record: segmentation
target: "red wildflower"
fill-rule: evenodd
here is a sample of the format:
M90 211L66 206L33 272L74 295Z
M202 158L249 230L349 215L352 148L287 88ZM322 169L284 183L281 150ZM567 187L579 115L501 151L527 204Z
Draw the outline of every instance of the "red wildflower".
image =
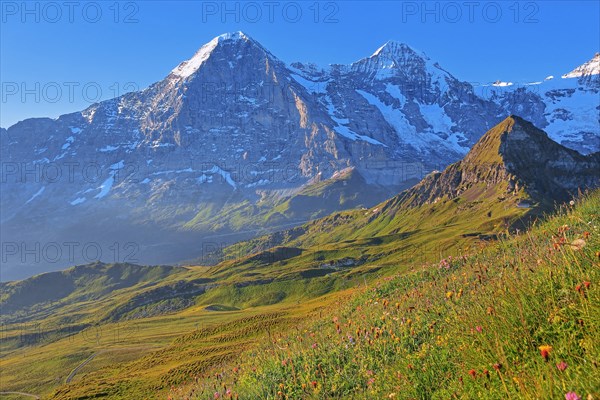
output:
M472 376L474 379L477 375L477 373L474 369L470 369L468 372L468 374Z
M566 362L562 361L556 365L558 370L563 371L568 367L568 364Z
M541 356L547 361L552 350L552 346L547 345L543 345L539 347L539 348Z

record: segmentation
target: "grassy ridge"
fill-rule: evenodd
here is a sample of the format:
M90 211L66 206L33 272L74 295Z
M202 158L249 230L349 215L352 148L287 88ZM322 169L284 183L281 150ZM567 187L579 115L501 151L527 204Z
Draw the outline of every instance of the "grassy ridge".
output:
M600 192L596 191L571 208L564 208L554 217L525 233L514 235L497 243L436 264L413 268L410 272L383 279L375 285L347 297L328 309L324 317L297 330L264 342L261 347L248 352L239 360L216 370L197 384L175 387L169 394L171 398L341 398L400 398L419 399L488 398L599 398L600 392Z

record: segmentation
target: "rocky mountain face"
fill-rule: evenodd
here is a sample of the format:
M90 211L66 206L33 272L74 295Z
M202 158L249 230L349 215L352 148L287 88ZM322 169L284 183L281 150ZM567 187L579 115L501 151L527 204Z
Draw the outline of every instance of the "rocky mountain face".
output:
M598 118L598 76L593 68L583 68L576 78L555 80L526 88L495 86L484 95L481 88L459 80L423 54L402 43L388 42L372 55L349 65L332 65L326 68L301 63L285 64L252 38L240 32L222 35L207 43L190 59L176 66L166 78L139 92L130 93L54 119L40 118L25 120L0 131L2 161L1 228L3 239L3 280L99 259L108 262L172 263L200 256L207 242L214 247L270 229L276 229L345 208L372 205L411 185L433 170L440 169L463 157L481 134L514 112L544 128L564 145L586 153L600 149ZM340 176L352 178L347 185L340 184Z
M444 171L432 173L417 185L398 196L396 203L413 206L436 202L443 198L453 199L477 188L481 191L491 188L497 188L496 194L501 198L515 194L523 204L551 205L557 201L566 201L582 191L600 186L600 152L584 156L551 140L546 133L518 116L510 116L485 134L473 147L463 160L451 165Z

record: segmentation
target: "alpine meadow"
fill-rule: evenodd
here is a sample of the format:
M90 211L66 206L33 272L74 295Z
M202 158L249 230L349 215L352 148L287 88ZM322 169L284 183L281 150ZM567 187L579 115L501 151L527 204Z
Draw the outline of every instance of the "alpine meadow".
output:
M588 1L517 2L320 2L154 1L78 2L1 2L0 219L0 398L73 400L328 399L537 399L600 400L600 3Z

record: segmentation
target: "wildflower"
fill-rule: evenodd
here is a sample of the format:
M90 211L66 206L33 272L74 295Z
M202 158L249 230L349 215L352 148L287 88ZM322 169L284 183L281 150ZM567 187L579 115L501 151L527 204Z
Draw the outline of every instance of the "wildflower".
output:
M502 364L500 363L495 363L493 366L493 367L496 371L500 371L502 368Z
M476 378L477 373L474 369L470 369L468 372L468 374L472 376L474 378Z
M317 387L317 382L318 381L314 380L311 382L312 387L315 388Z
M478 333L482 333L482 327L480 326L476 326L476 329Z
M572 200L569 202L570 206L574 206L575 205L575 201L573 200Z
M563 371L567 369L568 365L566 362L562 361L560 363L556 364L556 366L559 371Z
M583 281L585 282L582 282L583 286L587 289L590 287L591 283L592 282L587 281Z
M490 375L489 370L485 369L484 368L483 373L487 378L490 378Z
M547 361L551 351L552 351L552 346L546 345L541 345L543 346L539 346L540 353L543 358Z
M565 400L581 400L581 397L578 396L576 392L569 392L565 394Z
M214 399L219 399L220 397L220 396L219 392L215 392L214 395Z
M303 390L307 388L305 387L308 386L304 383L303 382L301 386Z
M317 343L313 343L312 346L313 349L315 349L319 346L318 345Z
M583 234L584 239L585 239L589 238L590 234L590 232L586 231L584 231Z
M451 299L453 295L453 292L452 291L448 291L446 294L446 298L449 299Z

